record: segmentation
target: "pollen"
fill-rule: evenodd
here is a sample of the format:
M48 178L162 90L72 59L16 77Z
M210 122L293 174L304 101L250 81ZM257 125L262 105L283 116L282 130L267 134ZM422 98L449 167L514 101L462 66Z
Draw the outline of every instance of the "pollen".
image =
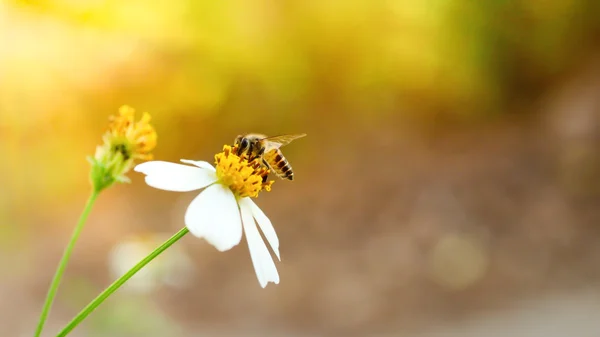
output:
M267 182L267 178L270 171L266 166L262 165L259 158L249 161L246 155L239 156L235 154L236 147L225 145L222 152L215 155L216 171L217 176L221 184L228 186L233 193L239 198L248 197L257 197L262 190L270 191L273 180Z

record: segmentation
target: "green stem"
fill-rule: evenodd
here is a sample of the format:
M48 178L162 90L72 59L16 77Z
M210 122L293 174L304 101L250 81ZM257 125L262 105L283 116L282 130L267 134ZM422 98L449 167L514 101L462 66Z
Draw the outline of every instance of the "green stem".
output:
M77 224L73 231L71 238L65 249L49 288L34 336L38 337L41 335L44 325L49 313L60 283L75 244L88 217L94 203L100 192L94 189L88 199Z
M153 251L147 256L139 262L131 269L108 287L91 302L74 318L67 324L68 325L55 336L59 337L64 337L78 325L92 312L103 302L141 269L164 251L188 233L188 229L185 227L174 235Z

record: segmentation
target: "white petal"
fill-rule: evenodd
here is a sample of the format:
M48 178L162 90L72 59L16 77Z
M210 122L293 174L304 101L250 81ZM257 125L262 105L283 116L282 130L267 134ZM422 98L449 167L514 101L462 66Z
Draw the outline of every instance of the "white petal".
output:
M215 182L217 178L214 172L196 167L163 161L149 161L138 165L133 169L146 175L145 180L148 185L160 189L171 191L183 192L197 190L205 187Z
M218 184L213 184L200 193L191 203L188 208L185 215L185 224L192 234L198 237L203 238L220 251L225 251L230 249L241 242L242 232L242 227L239 209L235 198L233 194L228 188Z
M247 240L251 257L258 280L263 289L270 282L277 284L279 283L279 276L276 267L267 247L262 239L252 216L252 210L248 203L246 202L240 204L241 213L245 235Z
M278 237L272 224L268 217L264 213L250 198L243 198L239 203L248 203L251 209L254 218L258 224L262 232L272 248L279 260L280 260L279 247L279 242Z
M181 162L199 167L200 168L206 169L210 170L214 172L216 171L214 167L209 163L205 161L196 161L184 159L180 159Z

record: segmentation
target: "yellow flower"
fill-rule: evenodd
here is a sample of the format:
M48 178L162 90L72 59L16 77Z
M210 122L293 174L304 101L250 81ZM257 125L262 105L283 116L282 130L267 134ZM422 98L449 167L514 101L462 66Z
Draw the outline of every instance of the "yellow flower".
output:
M131 158L143 160L151 160L152 156L151 151L155 148L157 137L155 130L150 123L151 118L147 111L143 113L142 117L138 122L134 123L135 109L125 105L119 109L119 116L111 116L110 121L109 130L105 137L109 137L109 141L113 147L114 150L118 150L127 159Z
M136 160L151 160L152 156L151 151L156 147L157 136L153 127L150 123L151 118L148 113L144 113L142 117L139 121L135 122L135 110L127 105L120 107L118 116L111 116L108 130L103 136L103 144L97 147L95 156L89 160L92 164L92 181L96 190L101 190L111 185L115 182L129 182L129 179L125 176L134 165Z
M185 165L162 161L151 161L137 165L134 170L145 174L145 180L148 185L163 190L182 192L204 189L188 206L184 218L186 226L193 235L204 239L220 251L226 251L240 243L243 233L245 234L257 278L263 288L270 282L279 283L279 275L272 257L257 228L257 224L279 260L279 241L271 221L253 201L262 191L270 191L273 181L267 181L269 169L260 164L259 158L249 161L246 155L236 155L236 148L225 145L222 152L215 155L215 167L204 161L181 160Z

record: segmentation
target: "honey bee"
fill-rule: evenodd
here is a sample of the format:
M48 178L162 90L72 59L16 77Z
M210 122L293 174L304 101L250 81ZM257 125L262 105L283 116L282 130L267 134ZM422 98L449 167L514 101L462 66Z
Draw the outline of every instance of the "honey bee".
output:
M306 134L300 134L282 135L269 137L261 134L251 133L237 136L234 142L234 146L237 146L237 155L246 154L250 160L261 158L263 164L277 175L281 179L293 180L294 174L291 166L280 150L280 147L284 146L296 139L306 136Z

